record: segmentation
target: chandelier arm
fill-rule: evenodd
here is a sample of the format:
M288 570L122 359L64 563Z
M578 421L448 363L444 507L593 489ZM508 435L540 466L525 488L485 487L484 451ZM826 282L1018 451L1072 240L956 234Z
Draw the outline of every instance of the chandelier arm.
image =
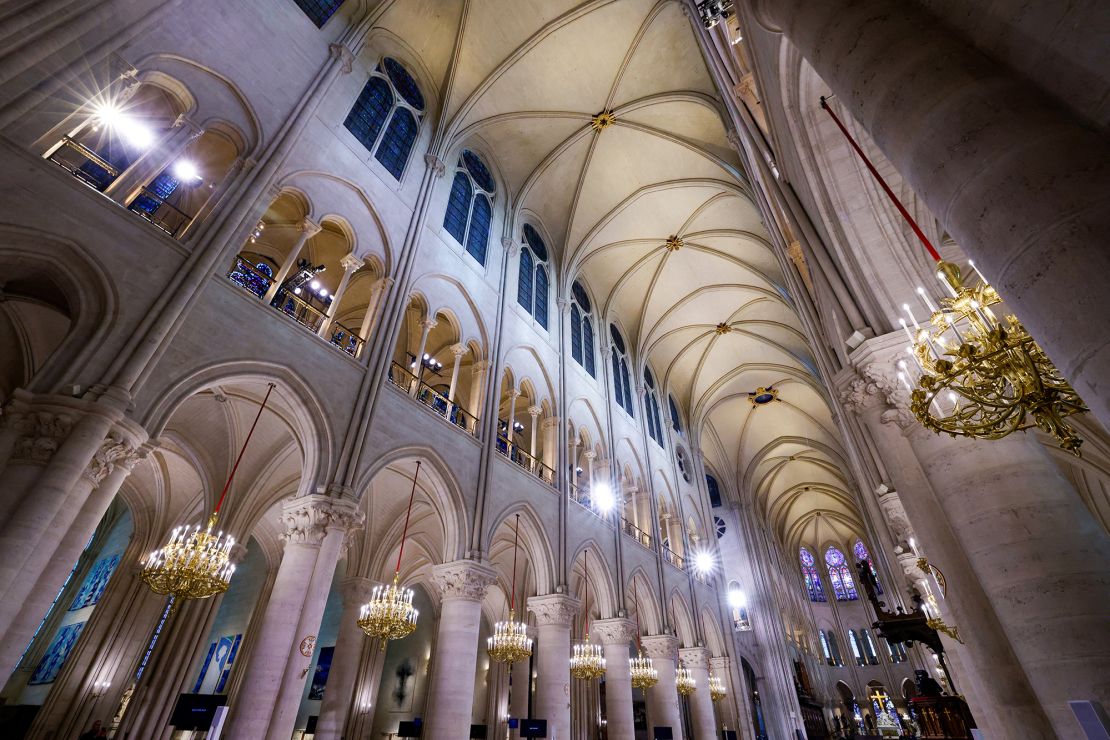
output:
M903 205L867 156L828 104L825 96L820 96L820 105L829 115L882 188L885 193L909 225L930 255L937 262L941 262L941 257L936 249L907 210Z
M268 384L268 389L262 403L259 408L251 427L238 455L213 512L213 518L218 514L229 490L234 476L238 468L253 434L263 412L267 404L269 397L276 384L272 382Z
M399 576L401 561L406 540L417 483L421 462L419 459L416 463L416 470L414 474L413 483L407 510L404 528L395 571L395 579Z

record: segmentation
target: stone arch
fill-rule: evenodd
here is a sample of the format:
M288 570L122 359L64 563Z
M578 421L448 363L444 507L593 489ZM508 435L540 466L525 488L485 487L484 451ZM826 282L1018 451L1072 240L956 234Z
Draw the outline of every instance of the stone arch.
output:
M483 536L483 550L488 552L491 560L496 560L494 546L502 529L510 533L515 515L520 514L520 533L521 551L528 553L528 560L532 565L532 579L535 594L543 595L555 591L555 559L553 545L538 511L526 502L518 502L509 505L489 517L489 524ZM518 573L518 595L521 593ZM524 610L520 607L517 614L523 614ZM511 550L511 534L509 534L509 546ZM523 605L523 601L518 598L518 605ZM504 583L509 583L508 577Z
M701 624L706 646L714 657L722 657L727 655L726 643L721 631L719 619L707 609L703 609L701 613Z
M695 624L689 602L678 589L673 589L669 599L669 619L673 624L676 635L684 647L695 647L699 641Z
M650 577L642 567L636 567L628 577L628 586L625 591L628 607L629 616L634 619L638 617L640 628L642 634L661 634L662 628L661 616L662 608L655 588Z
M583 554L588 548L590 555L588 575L591 600L596 604L596 611L591 615L591 619L616 617L620 608L616 596L615 585L609 563L605 556L608 551L595 540L591 539L578 544L572 555L568 587L571 594L580 598L583 591L584 562Z

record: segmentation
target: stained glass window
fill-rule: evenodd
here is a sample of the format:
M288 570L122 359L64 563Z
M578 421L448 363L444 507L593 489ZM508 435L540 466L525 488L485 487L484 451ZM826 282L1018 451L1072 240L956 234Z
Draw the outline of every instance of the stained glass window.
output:
M861 629L859 634L860 638L861 648L868 663L872 665L877 665L879 661L873 640L869 630L865 629Z
M521 250L519 263L518 286L518 303L531 313L533 305L534 263L531 251L526 247Z
M583 361L582 350L582 314L577 304L572 304L571 309L571 349L572 359L582 366Z
M824 657L828 665L836 665L831 652L826 635L824 630L819 630L819 639Z
M645 368L644 374L646 387L645 400L645 410L649 435L661 446L665 446L654 378L649 368Z
M95 605L101 597L112 575L120 560L119 554L107 558L103 558L97 561L90 570L69 608L69 611L75 611L86 607Z
M813 555L805 548L801 548L799 552L801 567L807 593L811 602L826 602L826 598L818 572L815 566L815 560Z
M856 541L853 550L857 561L866 561L868 565L875 582L878 594L882 595L883 591L878 576L877 571L867 549L860 539Z
M64 626L58 630L28 682L28 685L35 685L53 683L85 626L86 622L81 622Z
M722 503L720 493L719 484L715 477L709 474L706 474L706 482L708 495L712 508L720 507Z
M576 361L592 376L596 377L595 372L592 323L590 315L591 309L591 303L583 287L579 282L575 281L572 285L571 336L571 350L572 358Z
M859 644L859 640L855 630L848 630L850 647L854 658L857 665L862 666L866 664Z
M548 276L545 264L548 256L546 246L537 231L530 224L523 227L524 243L521 252L518 282L518 301L536 320L545 330L548 325Z
M714 524L717 538L720 539L727 531L727 524L721 516L714 515Z
M296 3L317 27L321 28L343 3L343 0L295 0Z
M682 426L677 404L672 394L668 398L670 415L675 431L682 433Z
M610 333L613 345L612 361L613 367L613 383L615 400L629 415L634 417L634 409L629 378L628 364L625 356L626 346L622 337L615 324L610 324Z
M424 108L424 99L414 79L398 61L386 57L372 74L345 120L344 125L375 157L390 174L400 180L416 140Z
M457 164L456 172L444 217L444 227L459 243L464 245L467 252L481 264L485 264L489 233L492 219L492 206L490 198L494 188L492 177L477 155L469 151L464 151Z
M155 212L173 193L181 182L170 173L162 173L156 177L138 197L129 206L130 210L151 214Z
M596 373L594 347L594 334L590 317L584 315L582 324L583 338L583 344L584 366L588 374L592 377L596 377Z
M846 563L845 557L841 551L831 545L825 553L825 559L828 570L830 581L836 600L841 601L858 600L858 595L850 569Z

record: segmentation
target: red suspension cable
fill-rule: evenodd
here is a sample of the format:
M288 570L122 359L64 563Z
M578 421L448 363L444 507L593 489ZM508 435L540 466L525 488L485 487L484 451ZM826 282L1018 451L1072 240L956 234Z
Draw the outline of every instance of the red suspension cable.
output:
M585 588L584 611L585 634L588 636L589 622L588 597L588 547L584 552L584 570Z
M828 104L825 97L821 96L820 105L829 115L886 194L909 225L929 254L937 262L941 262L941 257L936 249L914 219L903 205L867 156Z
M399 574L404 547L407 537L407 533L409 526L413 502L417 485L417 480L419 473L421 462L418 460L416 464L416 470L414 474L412 489L410 495L404 528L395 571L395 576Z
M638 616L638 604L636 596L636 581L633 579L633 599L635 608L635 619L637 638L637 646L638 652L642 652L641 631Z
M218 514L226 497L233 479L261 416L267 404L268 399L275 386L275 383L268 383L269 387L259 408L255 418L223 489L214 510L214 514Z
M512 613L515 609L515 589L518 547L519 535L519 520L520 516L518 513L515 518L514 529L514 552L510 606L510 610Z

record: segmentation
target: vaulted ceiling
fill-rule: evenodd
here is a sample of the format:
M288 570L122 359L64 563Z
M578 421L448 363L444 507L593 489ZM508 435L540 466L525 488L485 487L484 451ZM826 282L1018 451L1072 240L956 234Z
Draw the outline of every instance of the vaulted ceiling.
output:
M678 0L486 0L466 4L433 0L409 0L379 4L374 25L403 39L418 53L428 74L445 85L439 151L454 152L461 146L478 147L489 156L517 222L537 221L552 248L562 294L576 278L586 285L603 317L618 324L638 363L647 363L699 431L708 466L753 499L786 547L846 540L861 532L860 518L849 492L843 451L773 245L763 225L723 119L723 107L702 58L691 23ZM753 405L750 394L760 387L774 387L778 398L764 405ZM590 124L604 110L616 119L600 131Z

